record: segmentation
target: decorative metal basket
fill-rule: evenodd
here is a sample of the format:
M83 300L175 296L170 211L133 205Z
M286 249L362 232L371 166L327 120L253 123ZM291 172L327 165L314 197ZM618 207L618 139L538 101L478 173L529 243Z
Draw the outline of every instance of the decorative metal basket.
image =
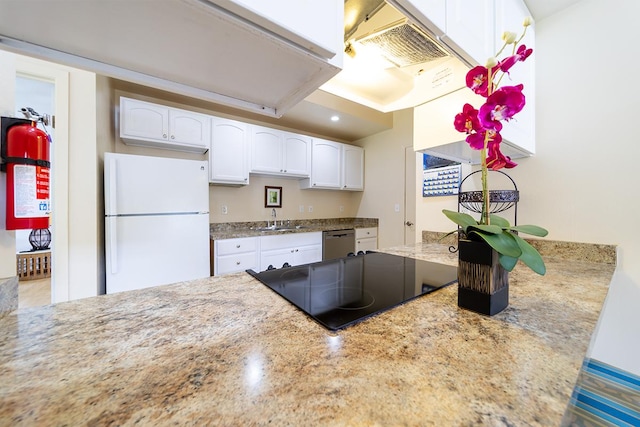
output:
M505 211L513 207L515 208L515 223L517 226L517 204L519 200L519 192L513 179L505 173L501 171L489 171L499 173L507 177L513 185L514 190L489 190L489 213L496 213ZM459 203L458 210L462 207L476 213L482 213L483 197L482 191L462 191L462 187L467 178L482 171L479 170L469 174L460 182L458 198Z

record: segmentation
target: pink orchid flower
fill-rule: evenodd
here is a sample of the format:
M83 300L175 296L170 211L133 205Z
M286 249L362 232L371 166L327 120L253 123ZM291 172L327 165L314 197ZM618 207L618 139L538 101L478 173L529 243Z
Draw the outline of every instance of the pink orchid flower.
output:
M510 68L514 65L519 61L524 61L531 55L533 50L530 47L528 50L524 44L518 47L517 52L513 55L504 59L504 60L500 62L499 67L502 72L508 72Z
M484 149L485 138L488 138L488 144L490 148L493 145L498 145L502 142L502 137L499 132L492 130L483 129L477 133L472 134L467 137L466 141L472 149L479 150Z
M469 134L473 131L477 131L481 128L480 123L478 117L478 111L470 104L466 103L463 107L463 111L455 116L454 122L454 126L457 131L462 132Z
M484 128L494 130L499 132L502 128L502 120L508 121L516 114L522 110L525 104L525 97L522 91L524 85L520 84L516 86L505 86L497 90L488 97L486 103L480 107L478 115L480 123Z
M487 167L488 167L495 171L504 168L510 169L518 165L510 159L510 157L506 156L500 151L499 144L489 144L487 157L486 161Z
M489 72L487 68L483 66L476 66L469 71L466 75L466 85L475 93L487 98L489 86ZM492 76L497 72L498 66L491 68Z

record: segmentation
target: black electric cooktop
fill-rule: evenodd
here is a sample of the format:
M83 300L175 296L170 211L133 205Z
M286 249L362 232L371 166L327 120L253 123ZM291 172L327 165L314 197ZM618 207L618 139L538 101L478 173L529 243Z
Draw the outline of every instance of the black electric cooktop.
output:
M298 266L269 270L258 273L252 270L246 271L279 294L322 325L331 330L341 329L374 315L392 308L419 296L430 293L457 281L457 267L378 252L368 252L367 254L330 260Z

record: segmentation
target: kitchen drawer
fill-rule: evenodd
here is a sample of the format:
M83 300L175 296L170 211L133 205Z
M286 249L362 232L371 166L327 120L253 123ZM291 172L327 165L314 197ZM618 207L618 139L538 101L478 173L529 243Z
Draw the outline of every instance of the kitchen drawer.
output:
M255 251L252 252L222 256L217 256L216 260L217 260L215 275L221 275L231 273L244 271L248 269L252 269L257 270L259 265L258 253Z
M355 238L358 239L377 237L377 231L378 231L377 227L371 227L369 228L356 228L355 231Z
M304 232L302 233L290 233L277 235L261 236L260 245L262 251L268 250L293 248L310 245L322 245L322 232Z
M244 238L240 238L217 240L215 241L216 247L215 252L216 256L224 256L233 254L237 254L254 251L253 252L258 251L258 237L248 237Z

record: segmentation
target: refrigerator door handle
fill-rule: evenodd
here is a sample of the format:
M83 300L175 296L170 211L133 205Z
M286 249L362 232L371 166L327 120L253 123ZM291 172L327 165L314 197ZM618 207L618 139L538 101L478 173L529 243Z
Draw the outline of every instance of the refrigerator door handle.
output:
M117 232L116 228L117 220L115 217L108 217L107 219L109 222L109 243L110 266L111 274L118 274L118 261L117 254L118 256L117 247Z

